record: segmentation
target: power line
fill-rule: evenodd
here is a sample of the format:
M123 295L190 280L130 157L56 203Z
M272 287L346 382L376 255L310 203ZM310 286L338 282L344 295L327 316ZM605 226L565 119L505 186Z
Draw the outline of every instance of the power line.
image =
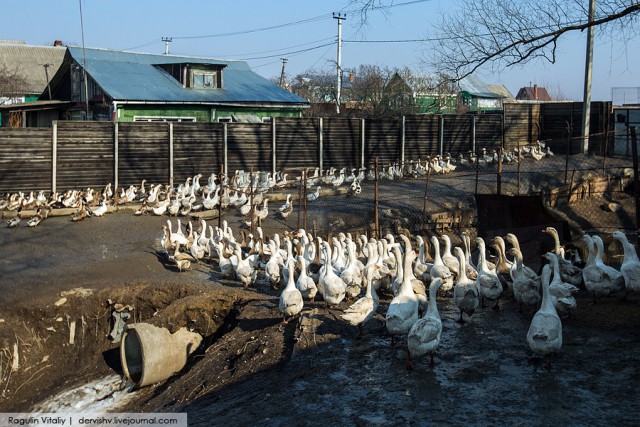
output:
M213 38L247 34L258 32L266 31L276 29L313 22L331 17L327 14L297 21L265 27L247 30L238 31L225 33L221 33L208 35L189 36L185 36L173 37L176 39L192 39Z
M280 53L275 55L271 55L255 57L247 58L243 58L243 60L250 60L265 59L283 56L289 56L302 53L307 52L328 46L334 45L337 43L334 41L332 42L323 44L309 48L295 51Z

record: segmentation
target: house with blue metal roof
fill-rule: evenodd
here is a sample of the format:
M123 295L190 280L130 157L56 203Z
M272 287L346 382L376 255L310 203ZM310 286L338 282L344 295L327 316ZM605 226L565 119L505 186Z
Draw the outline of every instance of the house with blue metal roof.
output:
M301 117L302 110L309 107L309 102L253 72L245 61L139 53L92 48L68 47L62 64L51 83L54 99L74 102L73 106L66 111L65 118L73 120L85 120L88 116L88 120L123 121L175 121L208 122L234 121L251 122L267 120L272 117Z

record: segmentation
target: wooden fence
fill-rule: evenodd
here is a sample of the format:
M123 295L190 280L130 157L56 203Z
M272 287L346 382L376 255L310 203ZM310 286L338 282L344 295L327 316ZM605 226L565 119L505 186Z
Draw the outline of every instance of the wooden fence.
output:
M504 114L407 116L396 120L348 119L340 118L276 118L270 123L126 123L58 121L50 128L0 129L0 193L37 190L58 191L87 187L101 187L110 182L117 186L138 185L143 178L153 183L181 182L198 173L208 175L223 168L230 172L238 169L260 171L298 171L303 168L355 167L369 166L377 156L381 164L407 161L432 155L450 153L455 155L477 149L528 144L545 137L566 138L567 132L556 125L560 119L552 120L552 111L533 104L506 104ZM596 114L592 121L601 128L608 126L606 108L596 105ZM565 103L561 113L575 121L574 107Z

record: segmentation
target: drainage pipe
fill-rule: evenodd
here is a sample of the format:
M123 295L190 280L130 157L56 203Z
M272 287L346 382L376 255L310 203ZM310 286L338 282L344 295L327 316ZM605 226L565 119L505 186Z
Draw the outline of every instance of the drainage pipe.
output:
M145 323L138 323L127 326L122 336L120 348L121 363L125 377L138 388L157 383L165 380L175 373L180 371L186 364L188 356L198 348L202 340L202 336L194 332L190 332L184 327L172 334L165 328L158 327Z

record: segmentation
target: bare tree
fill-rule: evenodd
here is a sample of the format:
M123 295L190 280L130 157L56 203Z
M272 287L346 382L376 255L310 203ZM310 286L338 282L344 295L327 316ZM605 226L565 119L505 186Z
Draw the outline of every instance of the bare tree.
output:
M637 35L640 28L637 21L640 13L640 3L636 0L597 0L594 21L588 21L588 0L505 1L501 0L459 0L459 6L448 12L436 27L436 35L429 44L427 64L442 72L460 79L471 74L479 68L485 66L492 66L498 69L539 59L555 62L558 43L567 34L583 31L591 26L598 28L597 35L625 43ZM394 5L392 0L351 0L350 5L360 6L361 21L366 22L367 13Z
M11 69L4 65L0 64L0 105L11 102L12 99L23 95L24 88L26 85L26 81L16 69Z

